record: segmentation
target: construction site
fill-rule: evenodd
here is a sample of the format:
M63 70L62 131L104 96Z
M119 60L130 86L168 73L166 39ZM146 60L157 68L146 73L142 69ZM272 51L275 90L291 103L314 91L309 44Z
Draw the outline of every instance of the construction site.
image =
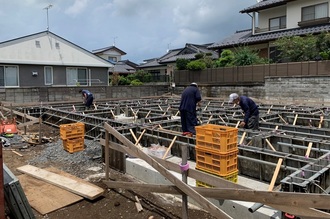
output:
M52 127L57 130L62 150L73 156L86 150L86 141L90 140L101 147L99 155L103 165L101 183L109 189L117 189L130 190L136 193L147 192L173 195L180 199L182 213L178 218L195 218L189 215L190 204L197 206L217 218L329 218L330 181L329 110L326 106L259 104L260 118L260 131L238 128L238 124L244 116L240 107L229 103L227 99L213 98L204 98L197 115L200 124L196 128L196 136L182 136L179 109L180 97L175 95L165 95L144 98L99 101L89 110L85 110L84 104L65 102L34 105L29 104L17 106L9 105L1 107L3 118L13 118L21 134L32 124L40 127L36 138L24 141L32 145L41 144L44 128L40 125ZM32 212L29 197L25 199L24 188L9 192L6 183L4 187L5 198L10 211L14 212L15 218L35 218ZM20 168L20 172L56 185L73 192L74 188L65 188L70 185L63 179L55 183L48 173L42 174L44 170L28 165ZM129 175L142 183L113 181L113 171ZM20 179L9 183L6 174L12 179L16 178L11 170L6 167L4 159L5 181L13 188L12 184L20 187ZM91 199L102 196L102 191L97 191ZM158 218L177 218L173 216L163 216ZM22 200L15 200L19 192ZM99 218L109 218L108 214Z

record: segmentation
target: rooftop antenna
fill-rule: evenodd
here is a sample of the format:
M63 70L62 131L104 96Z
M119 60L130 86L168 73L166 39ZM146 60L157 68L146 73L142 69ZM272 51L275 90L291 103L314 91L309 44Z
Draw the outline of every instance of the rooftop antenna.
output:
M168 43L167 45L168 49L167 47L167 52L169 52L171 43Z
M113 46L115 46L115 41L117 37L118 39L117 35L116 37L113 37L114 43L113 41Z
M47 31L49 31L49 19L48 10L54 5L50 4L46 7L44 8L42 8L46 10L47 16Z

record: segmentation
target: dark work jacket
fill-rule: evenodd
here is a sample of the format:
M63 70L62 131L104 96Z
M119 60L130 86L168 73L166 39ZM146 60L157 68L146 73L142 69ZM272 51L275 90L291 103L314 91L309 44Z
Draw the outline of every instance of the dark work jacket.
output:
M86 90L82 90L82 94L86 94L87 98L89 96L92 96L92 93L90 91Z
M244 117L244 121L247 125L250 117L254 115L259 115L259 112L258 107L253 100L248 97L244 96L240 96L240 100L239 104L241 108L244 112L245 116Z
M181 96L181 100L179 109L180 111L183 110L190 112L196 112L196 106L199 101L201 101L201 95L199 90L197 86L193 85L190 85L184 90Z

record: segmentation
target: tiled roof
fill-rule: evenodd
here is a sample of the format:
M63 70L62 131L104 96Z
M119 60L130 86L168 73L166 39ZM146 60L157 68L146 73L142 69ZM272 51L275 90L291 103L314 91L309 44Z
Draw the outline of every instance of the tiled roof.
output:
M114 67L114 72L115 72L123 74L135 73L137 71L132 67L123 62L119 62L115 64Z
M325 31L330 31L330 24L323 24L325 25L321 25L310 27L298 28L290 29L279 31L252 35L252 31L248 30L237 32L229 37L208 47L210 49L219 49L233 47L234 45L245 44L251 44L270 41L274 40L281 37L288 36L300 36L308 34L314 34L319 33Z
M295 0L264 0L262 1L261 1L256 4L244 9L239 12L242 13L248 13L257 11L274 7L282 5L284 5L289 2L293 1L297 1Z
M126 55L126 53L118 48L114 46L108 46L110 47L100 48L102 49L97 49L92 51L93 54L101 53L109 50L114 50L118 51L121 55Z
M214 51L207 48L209 46L213 44L202 44L204 45L190 44L188 42L184 48L174 49L169 51L164 55L159 58L148 60L144 63L139 65L140 68L152 67L163 66L167 64L167 63L171 63L175 62L178 58L188 59L190 60L195 59L195 55L199 53L211 53L214 59L218 58L218 54Z

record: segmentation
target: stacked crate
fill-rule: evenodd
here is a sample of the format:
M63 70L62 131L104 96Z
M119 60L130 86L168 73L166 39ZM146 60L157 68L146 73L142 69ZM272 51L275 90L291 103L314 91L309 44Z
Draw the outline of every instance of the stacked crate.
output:
M237 184L238 172L238 149L237 145L238 129L236 128L211 124L206 124L208 125L196 126L196 169L212 174L233 182ZM212 186L200 181L196 181L196 186L208 187L212 187Z
M70 153L72 153L84 150L84 144L85 128L85 124L80 122L76 123L73 123L60 125L60 136L63 141L63 145L64 149Z

